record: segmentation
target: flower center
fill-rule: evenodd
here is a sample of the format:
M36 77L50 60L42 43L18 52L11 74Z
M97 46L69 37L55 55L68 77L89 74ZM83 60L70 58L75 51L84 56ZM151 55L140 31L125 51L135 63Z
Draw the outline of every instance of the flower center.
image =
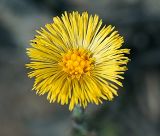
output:
M63 54L62 61L58 64L61 66L62 66L63 71L64 71L69 74L69 76L73 79L75 78L80 79L81 76L85 74L90 75L91 71L94 67L94 59L92 58L92 54L89 52L83 49L75 49L72 51L69 50L67 53Z

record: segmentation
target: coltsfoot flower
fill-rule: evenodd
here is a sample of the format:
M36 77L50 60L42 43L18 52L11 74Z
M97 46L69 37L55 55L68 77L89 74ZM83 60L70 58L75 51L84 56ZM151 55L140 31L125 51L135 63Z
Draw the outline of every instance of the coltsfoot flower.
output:
M31 61L26 67L31 69L28 75L30 78L34 77L35 81L33 86L33 90L36 90L37 94L42 95L47 93L47 99L51 102L57 102L63 104L69 104L69 110L73 110L74 106L78 104L84 108L90 103L100 104L104 100L112 100L117 94L118 87L123 85L119 80L124 78L122 76L127 69L126 66L129 60L124 54L129 54L129 49L121 49L122 44L124 40L112 26L102 26L102 22L97 15L89 16L87 12L80 14L77 12L68 13L66 12L60 17L53 17L53 23L44 25L46 26L37 32L38 33L32 41L31 39L31 46L33 47L27 49L27 53Z

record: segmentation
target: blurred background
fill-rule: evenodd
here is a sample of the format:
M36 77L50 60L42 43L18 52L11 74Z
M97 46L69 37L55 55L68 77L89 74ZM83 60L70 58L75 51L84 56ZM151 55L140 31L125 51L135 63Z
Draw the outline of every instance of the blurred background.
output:
M70 136L72 125L72 118L67 106L61 106L57 104L49 104L45 96L38 97L33 90L31 91L33 81L27 77L27 71L24 66L28 61L24 48L29 47L29 40L33 39L36 30L43 26L47 23L51 23L54 16L60 15L65 11L70 11L77 10L81 12L83 11L87 11L91 14L98 14L103 20L104 24L117 26L115 27L125 39L124 47L131 48L131 53L130 57L132 61L128 65L129 70L125 74L124 87L119 90L119 97L116 97L113 102L104 102L102 106L89 105L86 110L87 126L91 136L160 136L160 0L77 0L0 0L0 83L0 136Z

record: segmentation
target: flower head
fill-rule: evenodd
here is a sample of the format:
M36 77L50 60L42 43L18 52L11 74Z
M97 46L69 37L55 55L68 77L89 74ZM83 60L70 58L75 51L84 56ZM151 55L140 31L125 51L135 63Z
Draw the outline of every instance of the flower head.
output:
M45 28L40 28L42 29L36 32L38 33L35 37L31 42L32 47L27 49L27 53L31 61L31 62L25 66L33 71L28 74L30 78L34 77L35 79L33 89L40 95L47 93L47 99L51 102L57 102L63 104L69 104L69 109L72 110L74 106L78 104L85 108L88 103L93 103L97 104L102 103L102 100L112 100L117 93L118 86L122 86L122 83L118 80L124 78L122 76L127 69L126 66L129 60L124 54L129 54L129 49L121 49L123 41L123 37L120 36L117 31L114 31L114 27L110 26L102 26L102 22L97 15L89 16L87 12L80 14L76 12L69 13L65 12L60 19L59 17L53 17L53 23L45 25Z

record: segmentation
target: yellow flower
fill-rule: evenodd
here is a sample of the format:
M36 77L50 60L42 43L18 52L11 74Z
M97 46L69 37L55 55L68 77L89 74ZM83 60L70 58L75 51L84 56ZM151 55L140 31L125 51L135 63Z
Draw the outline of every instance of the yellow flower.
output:
M40 95L47 93L47 99L51 102L57 102L63 104L69 104L69 109L72 110L74 106L78 104L85 108L88 103L93 103L98 104L102 103L102 100L112 100L115 95L117 96L117 90L119 86L122 86L122 83L118 80L123 78L122 76L127 69L126 66L129 60L124 54L129 54L129 49L121 49L123 41L123 37L120 36L117 31L114 31L114 27L110 26L102 26L102 22L97 15L89 16L87 12L80 14L77 12L68 13L66 12L60 17L62 18L56 17L53 18L53 23L45 25L45 28L40 28L42 29L36 32L38 33L35 37L31 42L32 47L27 49L27 53L31 61L26 67L32 70L28 75L30 78L34 77L35 79L33 89Z

